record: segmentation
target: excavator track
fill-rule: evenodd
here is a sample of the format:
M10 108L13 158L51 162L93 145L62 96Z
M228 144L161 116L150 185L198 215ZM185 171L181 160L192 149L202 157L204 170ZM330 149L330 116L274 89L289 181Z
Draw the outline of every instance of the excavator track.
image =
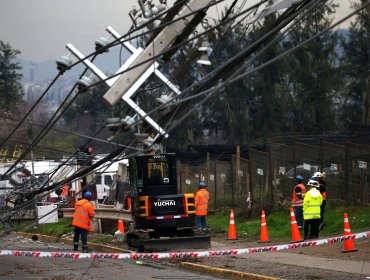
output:
M127 243L128 247L133 248L141 252L157 252L173 250L186 249L206 249L211 247L211 237L205 234L199 235L182 236L182 235L173 237L163 236L156 238L151 238L149 233L139 232L127 232Z

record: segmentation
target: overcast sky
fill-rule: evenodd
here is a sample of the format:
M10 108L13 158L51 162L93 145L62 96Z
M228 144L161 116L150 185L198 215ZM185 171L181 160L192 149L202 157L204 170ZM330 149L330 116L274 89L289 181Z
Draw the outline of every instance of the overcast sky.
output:
M131 25L131 21L128 15L133 6L138 7L137 0L0 0L0 40L4 41L10 44L13 48L21 51L20 57L38 62L50 59L56 60L62 55L68 54L65 48L66 43L71 43L84 54L86 55L94 51L94 41L101 36L107 36L105 29L108 26L112 26L115 30L121 34L126 33ZM336 0L341 6L336 13L338 18L350 12L349 1L345 0ZM214 9L210 11L211 16L217 18L218 13L222 10L225 5L230 5L231 0L227 0L225 4L219 4L218 10ZM249 0L246 5L249 6L258 0ZM172 5L173 1L168 1L169 5Z

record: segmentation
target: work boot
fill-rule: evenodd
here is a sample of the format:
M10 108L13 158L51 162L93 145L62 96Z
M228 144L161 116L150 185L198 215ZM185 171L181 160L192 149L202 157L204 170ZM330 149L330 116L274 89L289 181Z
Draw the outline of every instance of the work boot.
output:
M74 244L74 251L78 251L78 243L76 244Z
M84 253L88 253L89 251L88 247L86 246L88 245L83 245L82 248L82 252Z

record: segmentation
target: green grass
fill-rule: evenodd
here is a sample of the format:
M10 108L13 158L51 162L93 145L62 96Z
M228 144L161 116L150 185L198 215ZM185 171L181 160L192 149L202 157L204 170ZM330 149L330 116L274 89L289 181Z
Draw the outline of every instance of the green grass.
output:
M59 219L58 223L50 224L44 224L38 225L37 233L38 232L41 234L49 235L54 236L60 237L61 236L64 234L69 233L74 230L71 224L71 220L69 219Z
M324 229L320 232L320 236L343 235L344 231L344 213L348 214L351 230L353 232L358 232L364 230L370 230L370 207L356 206L333 205L327 204L324 217L325 225ZM287 210L280 210L266 215L266 217L269 239L277 241L291 239L291 232L290 215ZM260 217L254 218L247 218L245 213L235 213L235 220L237 235L239 239L244 238L254 240L259 240L261 222ZM216 212L211 212L207 217L207 222L208 226L218 232L223 232L227 234L229 226L229 212L224 212L218 211Z
M349 218L350 225L352 232L356 232L370 230L370 206L366 207L352 205L348 206L327 204L325 212L325 227L320 233L320 237L338 235L343 235L344 231L343 213L347 213ZM291 232L290 215L287 210L280 210L266 215L266 217L269 239L272 241L282 241L291 240ZM35 225L24 228L23 226L30 222L15 222L12 226L15 231L24 231L60 237L64 234L70 233L74 230L71 224L71 219L59 219L59 223ZM239 212L235 211L235 220L237 235L238 239L245 239L258 242L260 233L260 214L256 213L253 218L247 218L246 212ZM207 217L207 224L216 233L220 233L226 236L228 232L230 210L221 211L210 212ZM94 242L101 243L109 242L103 236L102 239L97 238Z
M70 233L73 229L73 228L71 224L71 219L58 219L60 220L56 223L44 224L32 224L31 226L29 221L14 222L12 225L13 230L16 231L20 231L34 233L42 234L52 236L60 237L64 234Z

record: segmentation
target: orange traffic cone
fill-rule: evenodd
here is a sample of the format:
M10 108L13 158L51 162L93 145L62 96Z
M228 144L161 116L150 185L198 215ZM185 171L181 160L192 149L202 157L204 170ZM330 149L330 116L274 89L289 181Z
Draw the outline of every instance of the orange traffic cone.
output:
M355 247L353 239L349 239L344 241L344 250L342 250L343 253L347 252L351 252L358 251ZM351 232L351 231L349 222L347 213L344 213L344 234L345 236L353 234Z
M124 228L124 224L122 220L118 220L118 231L122 234L126 233L125 232Z
M260 240L258 241L259 243L270 242L269 238L268 237L268 233L266 219L265 212L266 211L262 210L261 219L260 236Z
M234 212L232 208L230 211L230 218L228 234L227 240L235 240L237 239L236 234L236 229L234 217Z
M291 243L294 243L303 241L300 234L297 223L294 212L293 208L290 208L290 217L291 225L292 239Z

